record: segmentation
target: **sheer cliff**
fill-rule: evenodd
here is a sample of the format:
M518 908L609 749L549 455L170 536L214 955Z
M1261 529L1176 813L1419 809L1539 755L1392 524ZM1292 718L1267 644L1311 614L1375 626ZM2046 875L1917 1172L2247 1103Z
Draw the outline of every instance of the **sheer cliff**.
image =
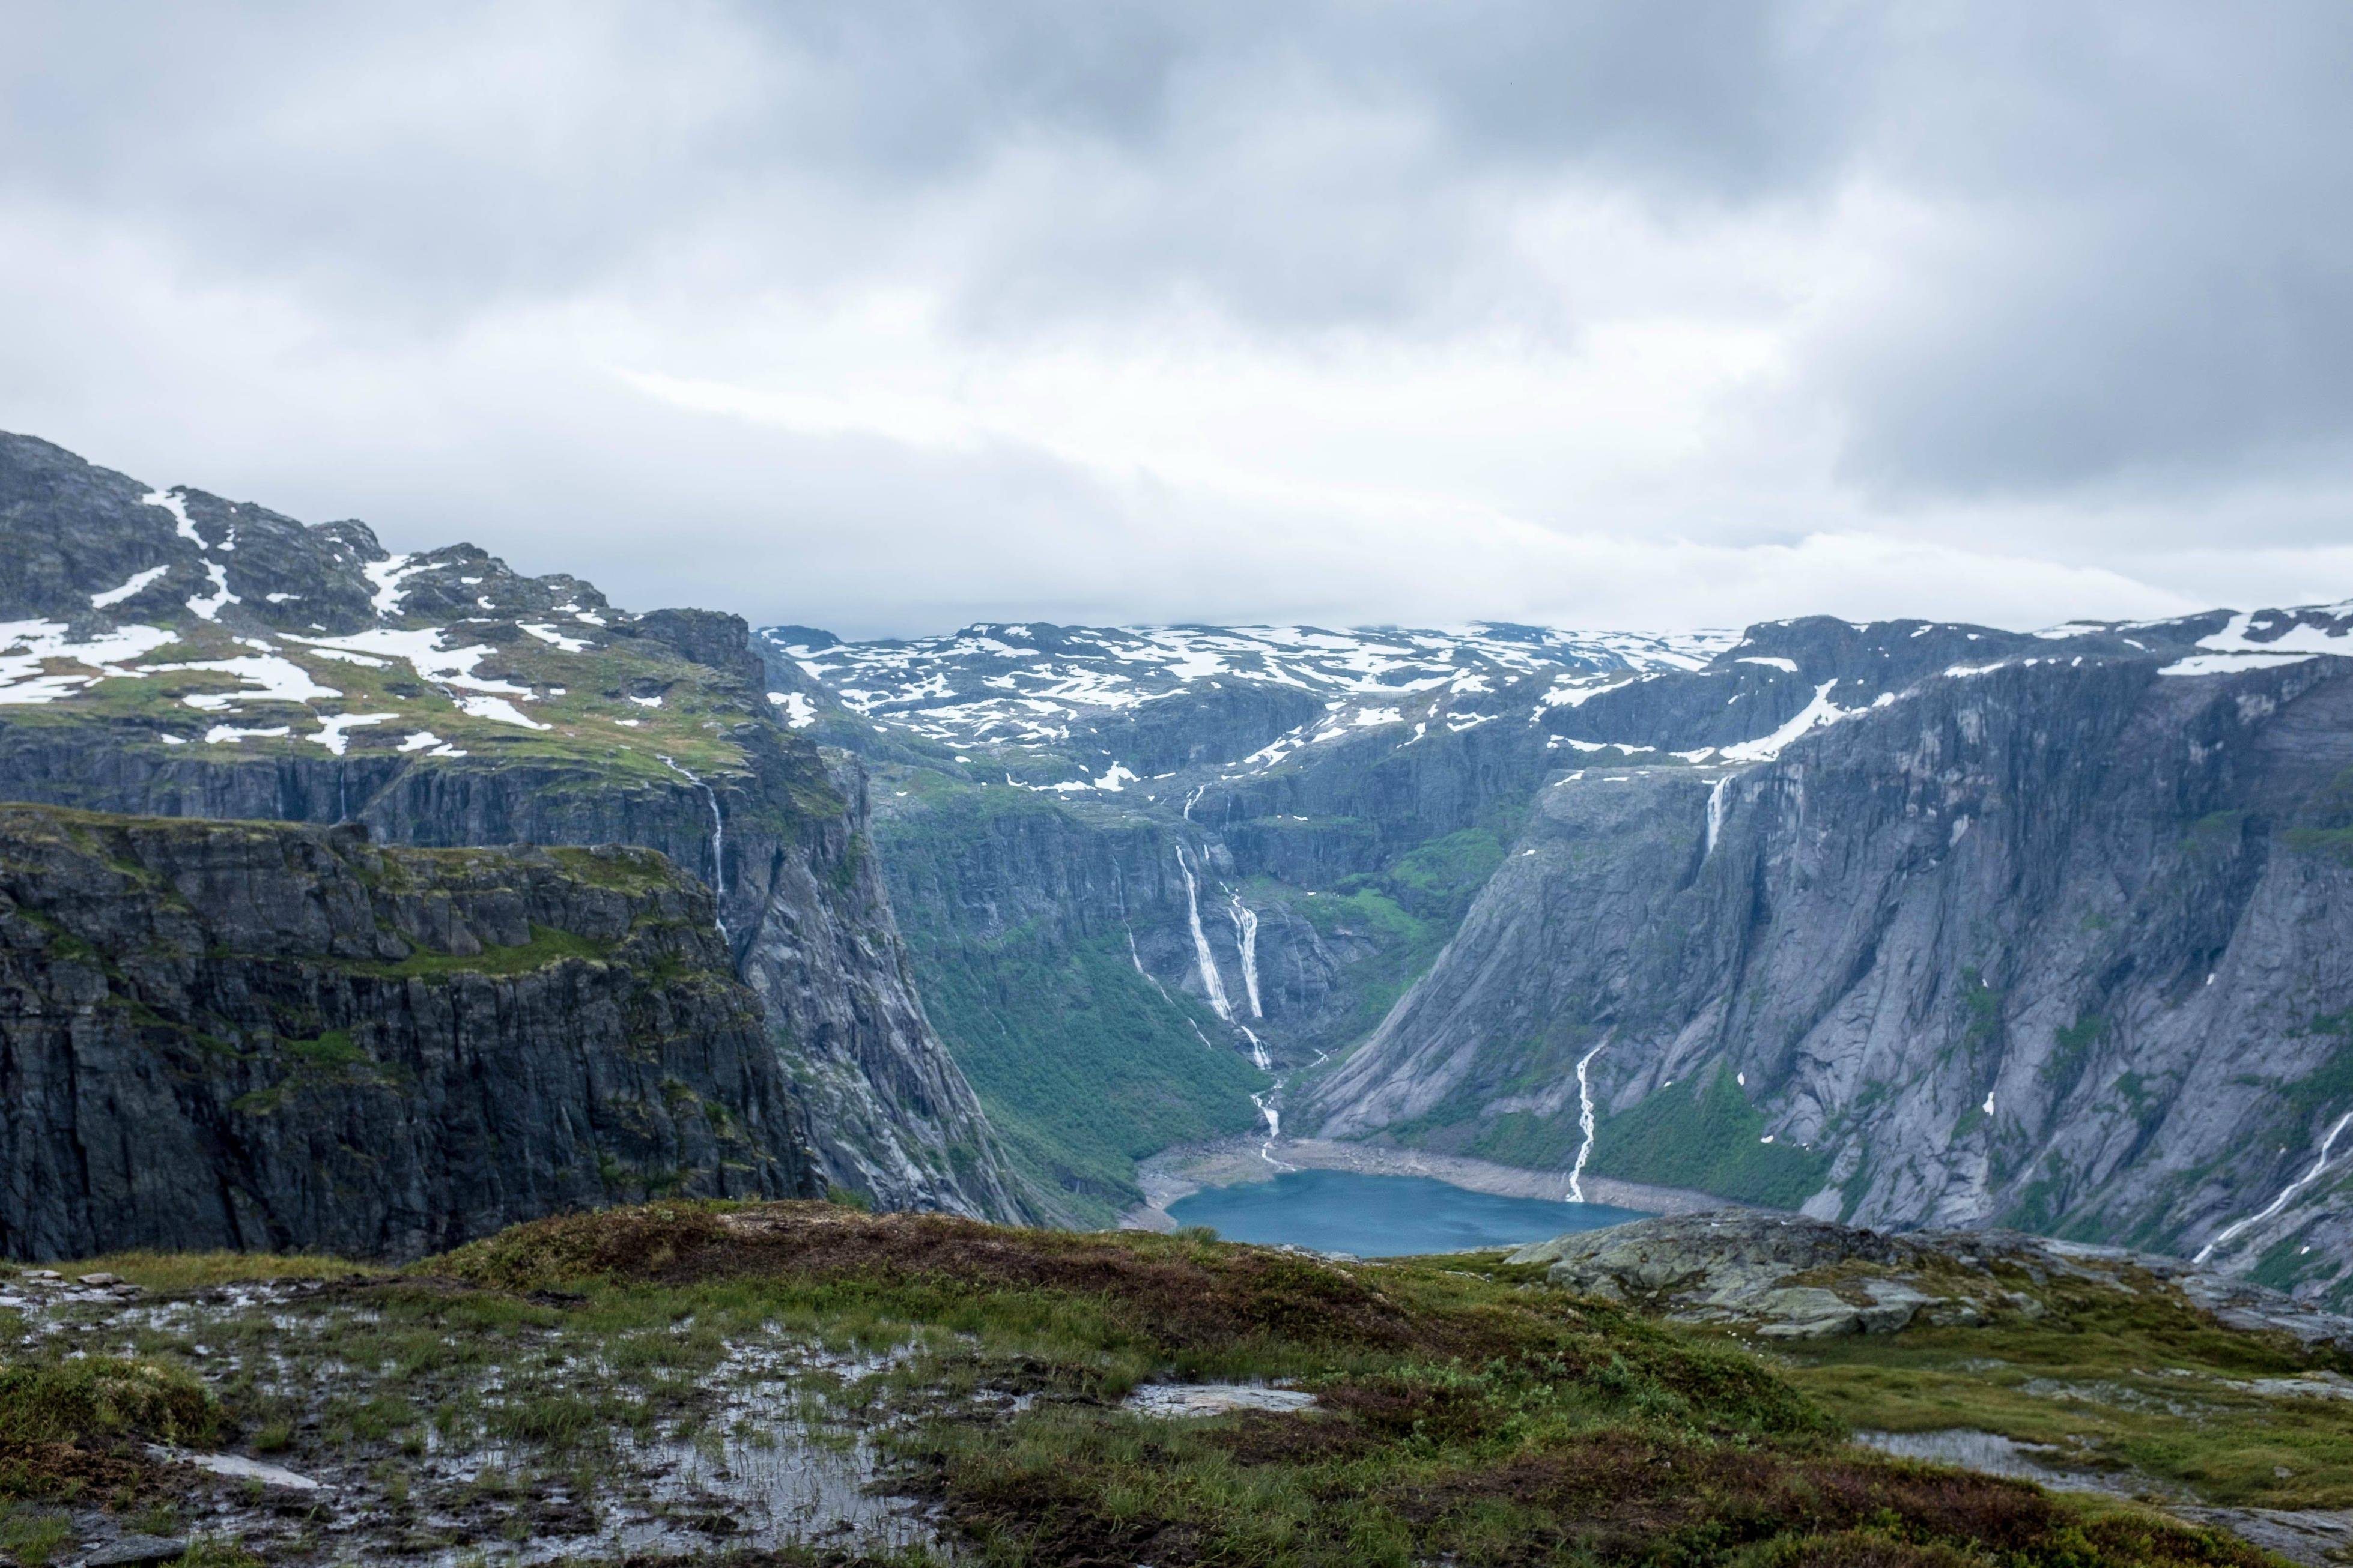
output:
M1314 1111L1327 1133L1388 1137L1568 1168L1585 1148L1592 1172L1691 1184L1876 1225L1989 1223L2216 1255L2272 1282L2339 1294L2348 1215L2339 1170L2303 1181L2353 1100L2345 1021L2353 1007L2353 661L2322 653L2347 621L2324 612L2237 651L2137 653L2010 658L1894 684L1757 764L1577 771L1551 783L1444 956L1357 1052L1314 1089ZM2214 641L2220 616L2179 629Z
M836 782L812 745L779 719L740 618L702 611L620 612L577 578L522 576L468 544L411 556L389 553L356 521L312 525L187 489L159 491L27 437L0 437L0 797L162 816L365 824L379 842L427 846L630 843L660 851L710 885L733 963L758 998L781 1062L807 1104L818 1163L827 1182L888 1207L937 1208L1016 1220L1033 1212L976 1100L924 1016L872 848L858 776Z
M327 1250L348 1256L414 1257L553 1213L663 1194L773 1198L824 1192L804 1110L765 1033L757 999L733 976L707 890L646 849L385 850L362 828L197 822L0 805L0 1253L35 1259L139 1247Z

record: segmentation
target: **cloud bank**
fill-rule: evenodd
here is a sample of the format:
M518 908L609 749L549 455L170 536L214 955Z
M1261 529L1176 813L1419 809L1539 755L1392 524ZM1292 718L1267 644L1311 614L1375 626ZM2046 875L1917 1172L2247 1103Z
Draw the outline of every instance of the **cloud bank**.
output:
M0 73L0 287L13 306L0 419L158 483L188 482L309 517L364 516L396 547L470 539L531 569L580 571L626 604L703 603L860 634L933 631L976 618L1718 625L1805 612L1955 616L2013 625L2353 595L2353 36L2342 5L1861 5L1736 0L1144 5L861 0L858 4L23 7Z

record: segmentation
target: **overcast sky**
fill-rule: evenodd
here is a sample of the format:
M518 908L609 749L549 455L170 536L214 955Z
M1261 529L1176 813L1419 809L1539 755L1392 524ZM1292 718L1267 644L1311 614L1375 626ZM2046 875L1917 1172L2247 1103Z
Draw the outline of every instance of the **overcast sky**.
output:
M0 63L0 423L156 483L187 483L316 521L359 515L397 550L470 539L532 571L575 570L630 607L692 602L865 635L940 631L974 619L1725 625L1806 612L1962 616L2007 625L2353 596L2353 5L1623 0L1167 3L846 0L841 4L12 4Z

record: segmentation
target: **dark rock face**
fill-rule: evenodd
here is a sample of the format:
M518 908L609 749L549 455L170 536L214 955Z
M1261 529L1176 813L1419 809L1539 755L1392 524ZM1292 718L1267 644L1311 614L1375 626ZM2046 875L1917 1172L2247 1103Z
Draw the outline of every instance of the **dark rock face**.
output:
M359 829L132 818L0 806L0 1079L13 1113L0 1124L0 1251L25 1259L131 1247L319 1249L356 1256L416 1257L543 1215L670 1192L705 1196L817 1195L824 1189L804 1114L750 991L735 980L704 889L646 849L381 849Z
M523 577L470 544L396 558L354 521L313 526L184 489L164 495L32 437L0 435L0 613L101 633L130 625L207 640L207 652L304 661L328 701L174 695L170 676L95 671L105 689L0 706L0 798L165 816L365 824L380 842L428 846L627 843L657 849L711 885L737 969L758 995L785 1070L808 1106L820 1175L885 1207L934 1208L1016 1222L1032 1214L975 1098L923 1014L870 841L861 783L832 779L813 744L778 721L741 618L696 609L628 616L572 576ZM473 669L455 683L381 650L406 647L459 650ZM375 633L378 651L321 655L317 637ZM488 691L510 718L488 724L466 704ZM336 709L367 725L336 736L320 728ZM248 737L210 744L205 730L218 718ZM206 668L184 653L158 659L167 668Z

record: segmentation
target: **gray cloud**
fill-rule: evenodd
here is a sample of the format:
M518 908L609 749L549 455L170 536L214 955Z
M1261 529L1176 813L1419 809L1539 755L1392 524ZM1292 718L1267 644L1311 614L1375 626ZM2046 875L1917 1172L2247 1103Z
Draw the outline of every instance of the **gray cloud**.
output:
M693 595L772 615L908 629L969 614L1673 616L1694 550L1715 552L1691 614L1720 618L1880 602L1905 586L1889 551L1978 552L1989 564L1950 613L2163 607L2217 581L2204 545L2262 547L2234 587L2335 595L2353 472L2353 14L2337 4L1859 6L1845 0L1080 5L1043 1L649 5L18 6L0 74L0 287L20 312L0 374L0 424L72 442L103 461L323 516L362 511L411 543L465 534L528 563L599 576L627 603ZM742 390L692 408L629 389L640 371ZM1793 578L1778 555L1812 534L1849 541ZM1429 401L1426 426L1381 399L1390 383ZM1606 565L1625 587L1569 580Z

